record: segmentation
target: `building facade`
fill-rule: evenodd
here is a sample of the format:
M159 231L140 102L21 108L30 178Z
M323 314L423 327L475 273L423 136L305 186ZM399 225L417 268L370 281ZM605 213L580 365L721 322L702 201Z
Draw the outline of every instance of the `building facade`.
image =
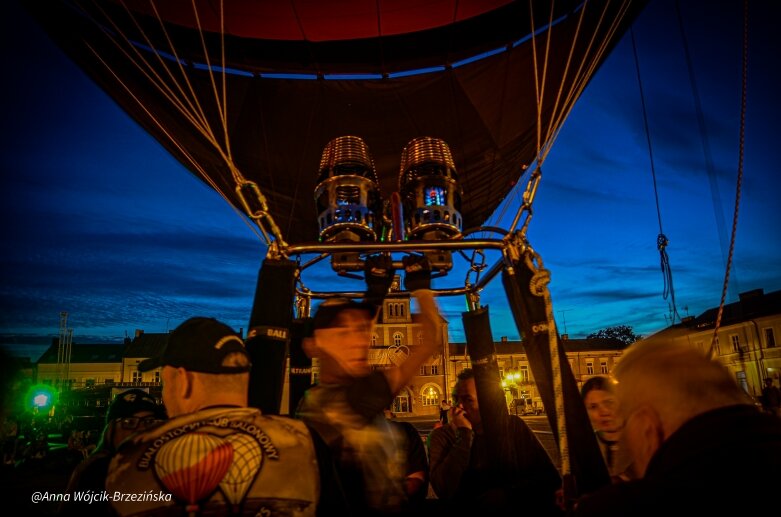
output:
M160 398L161 394L160 369L140 373L137 365L146 358L156 355L167 342L168 333L146 333L138 329L133 339L126 339L125 344L93 345L73 344L71 361L68 365L58 364L56 343L42 356L37 365L37 381L63 387L70 393L70 404L84 404L104 408L117 392L133 387L143 389ZM471 366L465 343L449 343L447 322L443 319L441 328L443 348L420 367L418 374L398 393L390 409L400 418L409 417L438 418L440 401L450 398L458 373ZM391 297L384 301L370 344L369 359L373 369L380 370L399 364L422 339L420 325L412 321L409 297ZM544 410L522 342L503 339L494 345L509 408L517 412L540 412ZM564 335L563 343L574 374L580 384L593 375L609 374L623 351L624 345L617 341L605 340L568 340ZM282 414L289 414L288 399L288 384L286 380L283 395ZM319 372L316 360L312 367L313 382L317 382Z
M705 352L711 351L733 374L736 380L749 395L756 398L760 395L766 378L773 378L777 387L781 378L781 290L765 294L761 288L740 294L737 302L725 304L718 332L714 332L718 312L718 308L713 308L696 317L684 318L681 323L674 325L646 338L646 342L662 340L680 346L693 346Z
M504 337L495 344L496 357L507 403L513 413L539 413L544 411L541 399L537 390L533 372L522 341L511 341ZM570 339L565 334L560 341L565 350L572 371L579 387L591 377L610 374L628 345L614 339ZM452 392L457 376L463 369L471 367L471 362L466 351L466 343L451 343L449 353L449 386L448 393Z
M710 309L697 317L690 317L649 337L644 340L664 340L677 345L694 346L704 351L713 347L713 352L733 373L737 381L750 396L759 397L765 378L773 378L778 385L781 377L781 290L766 294L760 289L741 294L738 302L725 305L716 343L713 339L718 308ZM83 345L73 344L70 361L66 364L58 359L59 350L56 341L40 358L35 367L35 382L53 385L71 393L66 399L72 403L105 406L117 392L132 387L144 389L157 397L161 395L160 371L140 372L137 367L142 360L157 354L167 341L168 334L145 333L139 329L132 340L127 338L124 344ZM472 366L464 343L449 343L447 321L441 320L443 349L422 366L419 372L394 400L391 409L400 417L437 417L441 400L450 399L457 376L462 370ZM423 337L418 324L413 322L409 297L390 297L384 301L370 345L369 361L375 371L388 368L404 360ZM520 413L539 412L544 410L522 342L502 338L495 344L496 360L510 410ZM561 340L578 385L597 375L609 375L618 363L627 345L617 340L601 339L567 339L566 334ZM313 382L317 382L318 368L316 362L313 366ZM283 402L282 413L289 413L288 405ZM287 400L287 381L282 397Z
M124 349L123 344L73 344L70 355L69 360L62 360L59 345L55 342L50 347L38 360L36 366L36 382L62 388L66 390L83 388L116 383L120 382L122 378L122 360Z

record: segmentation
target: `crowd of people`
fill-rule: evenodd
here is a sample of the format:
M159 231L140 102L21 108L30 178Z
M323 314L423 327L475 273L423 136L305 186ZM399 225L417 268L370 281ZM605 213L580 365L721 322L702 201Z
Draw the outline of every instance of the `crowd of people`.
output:
M508 414L498 422L512 445L505 450L486 430L475 373L470 367L459 372L451 399L440 404L440 421L425 443L413 425L397 420L389 410L394 398L432 354L441 348L440 315L434 300L426 271L411 265L406 286L418 304L415 321L421 324L422 339L403 362L382 370L373 370L369 362L370 341L377 316L376 304L336 298L321 304L314 317L312 334L303 341L304 352L319 361L319 382L309 388L290 416L265 415L248 404L249 377L252 365L242 337L226 324L207 316L188 319L173 330L163 351L138 365L140 371L161 370L162 404L140 389L120 393L109 406L99 441L74 470L65 492L122 494L86 503L71 498L57 508L64 515L125 515L165 513L340 516L449 515L467 514L502 515L520 508L529 516L587 516L733 513L751 515L777 507L776 488L781 485L781 419L778 414L778 389L772 390L772 379L763 395L766 411L757 408L722 364L691 348L642 341L630 347L610 377L595 376L582 385L582 398L612 480L610 484L579 497L571 507L561 504L562 475L525 420Z

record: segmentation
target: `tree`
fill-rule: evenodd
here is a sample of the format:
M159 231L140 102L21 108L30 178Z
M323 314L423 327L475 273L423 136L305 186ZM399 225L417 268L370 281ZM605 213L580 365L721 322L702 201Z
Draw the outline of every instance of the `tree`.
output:
M635 334L632 327L627 325L620 325L616 326L608 327L588 335L586 339L599 338L617 339L628 345L634 343L642 337Z

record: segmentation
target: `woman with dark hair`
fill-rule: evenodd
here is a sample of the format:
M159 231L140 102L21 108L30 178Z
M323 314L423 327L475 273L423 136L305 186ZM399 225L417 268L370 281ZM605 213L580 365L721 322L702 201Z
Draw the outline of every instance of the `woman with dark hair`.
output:
M618 413L618 403L613 391L612 381L606 377L597 376L589 379L584 383L581 389L581 394L597 438L601 450L609 471L614 481L627 480L632 477L629 472L631 460L620 448L619 441L623 427L623 421Z

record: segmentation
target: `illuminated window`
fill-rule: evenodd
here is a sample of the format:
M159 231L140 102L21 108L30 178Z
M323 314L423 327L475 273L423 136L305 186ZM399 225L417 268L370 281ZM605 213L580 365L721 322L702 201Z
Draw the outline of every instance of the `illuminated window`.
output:
M393 344L396 346L401 346L403 337L402 333L398 332L395 332L393 336Z
M142 382L142 374L141 372L136 370L132 372L132 382L134 383L138 383Z
M424 376L428 375L428 367L425 365L421 365L419 374L422 376Z
M439 366L437 365L431 365L430 368L430 374L433 375L439 375Z
M594 365L593 361L588 361L586 364L586 373L589 375L593 375L594 373Z
M436 387L432 386L428 386L423 389L422 396L422 402L423 406L438 406L441 398L440 391Z
M603 375L604 374L610 373L608 371L608 365L606 360L601 360L600 363L600 371Z
M378 339L378 335L375 333L373 333L371 337L371 345L376 347Z
M528 366L526 365L520 365L519 369L520 373L520 378L521 382L528 382L529 380L529 375Z
M730 337L733 352L739 352L740 350L740 342L739 335L735 334L731 334Z

